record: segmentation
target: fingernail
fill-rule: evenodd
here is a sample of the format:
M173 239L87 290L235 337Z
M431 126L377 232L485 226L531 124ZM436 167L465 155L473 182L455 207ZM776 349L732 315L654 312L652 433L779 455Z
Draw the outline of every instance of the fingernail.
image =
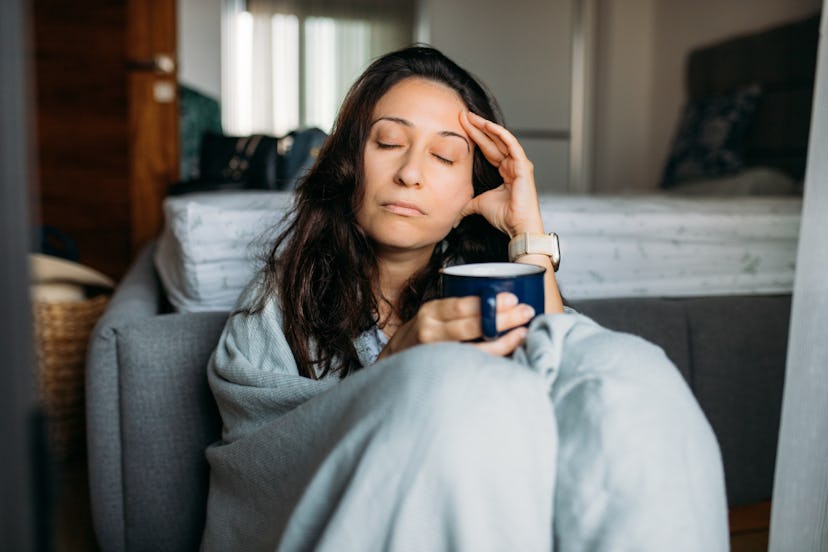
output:
M525 339L525 338L528 334L528 328L524 327L520 327L517 331L517 332L521 339Z
M524 305L523 307L523 311L526 315L528 317L532 317L535 315L535 311L533 307L529 305Z
M511 293L506 293L506 295L503 300L505 304L505 306L510 307L515 306L517 305L519 301L516 295L515 295Z

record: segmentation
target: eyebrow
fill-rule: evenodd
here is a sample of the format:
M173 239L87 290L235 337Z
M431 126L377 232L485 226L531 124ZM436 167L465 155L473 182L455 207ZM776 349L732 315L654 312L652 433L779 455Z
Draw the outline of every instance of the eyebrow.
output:
M393 116L384 116L377 119L371 123L371 127L378 122L383 120L397 123L407 127L415 127L414 123L406 119ZM456 137L462 140L466 145L467 151L471 151L471 149L468 140L460 134L456 132L448 130L444 130L437 133L441 136L448 137Z

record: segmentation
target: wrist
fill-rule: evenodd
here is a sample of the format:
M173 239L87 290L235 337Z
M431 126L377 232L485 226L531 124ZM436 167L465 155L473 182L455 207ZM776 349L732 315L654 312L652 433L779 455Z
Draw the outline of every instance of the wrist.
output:
M512 262L523 264L529 264L545 268L550 271L554 272L554 268L549 256L544 254L526 254L518 258Z
M525 224L519 225L509 230L507 233L510 239L511 239L518 235L527 233L530 234L544 234L544 228L542 223L536 223L534 224Z
M508 228L506 233L508 234L510 239L511 239L520 234L526 233L533 234L545 234L543 222L539 212L537 216L517 222L514 226Z

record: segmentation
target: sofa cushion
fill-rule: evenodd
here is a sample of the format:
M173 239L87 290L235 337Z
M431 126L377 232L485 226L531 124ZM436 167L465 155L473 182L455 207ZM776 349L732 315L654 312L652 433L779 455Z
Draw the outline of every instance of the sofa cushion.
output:
M700 404L718 437L724 462L729 504L735 506L771 499L785 371L791 296L754 296L738 298L701 298L686 305L691 334L690 352L694 366L692 387Z
M203 454L206 446L219 438L221 425L219 415L206 379L206 365L225 322L226 314L211 313L206 315L165 315L124 329L119 345L119 363L121 367L121 420L123 451L124 503L127 548L137 550L196 550L199 544L203 527L210 469Z
M692 380L690 359L688 345L688 330L684 308L681 301L654 298L644 299L621 298L613 299L593 300L574 302L573 308L592 318L606 328L637 335L661 347L689 384Z

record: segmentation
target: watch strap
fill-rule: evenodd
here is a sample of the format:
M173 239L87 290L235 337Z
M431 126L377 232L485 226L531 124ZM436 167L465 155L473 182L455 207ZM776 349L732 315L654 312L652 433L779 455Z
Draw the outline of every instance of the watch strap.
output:
M524 255L541 254L548 256L553 266L553 269L557 271L560 261L560 250L558 237L556 233L541 234L523 233L517 235L510 240L508 248L509 258L512 263Z

